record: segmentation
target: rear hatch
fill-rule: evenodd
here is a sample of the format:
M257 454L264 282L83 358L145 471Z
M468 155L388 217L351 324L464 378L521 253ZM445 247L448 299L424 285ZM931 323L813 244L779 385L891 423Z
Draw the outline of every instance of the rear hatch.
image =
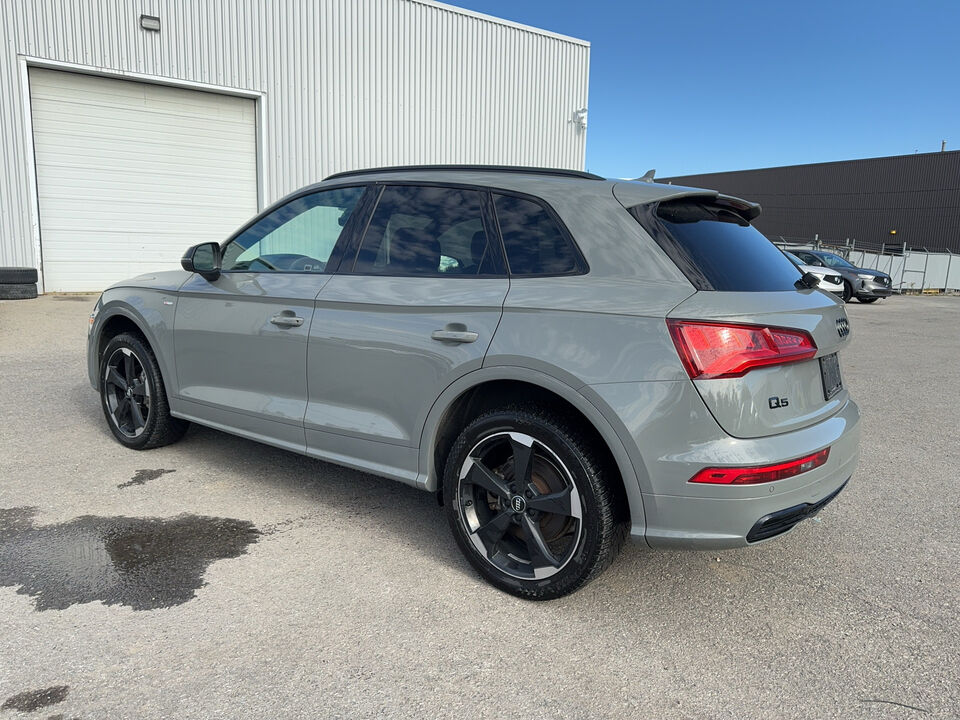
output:
M682 197L628 206L631 213L692 282L697 291L670 312L667 321L680 357L705 403L721 427L733 437L750 438L772 435L812 425L836 413L847 400L836 353L849 342L849 327L843 305L826 292L805 286L798 268L748 222L759 214L759 206L707 191L701 195L687 193Z

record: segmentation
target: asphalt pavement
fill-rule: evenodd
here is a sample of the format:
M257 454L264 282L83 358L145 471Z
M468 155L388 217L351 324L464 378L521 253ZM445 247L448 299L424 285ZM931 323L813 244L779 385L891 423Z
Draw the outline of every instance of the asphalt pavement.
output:
M326 718L330 717L719 718L960 718L960 298L896 297L871 305L849 304L853 343L840 358L844 379L863 412L862 463L850 486L819 515L782 538L748 549L718 553L650 551L630 544L602 577L571 597L537 604L503 594L483 583L457 551L435 498L411 488L195 426L177 445L145 452L126 451L112 438L85 374L86 319L96 297L65 295L0 305L0 718Z

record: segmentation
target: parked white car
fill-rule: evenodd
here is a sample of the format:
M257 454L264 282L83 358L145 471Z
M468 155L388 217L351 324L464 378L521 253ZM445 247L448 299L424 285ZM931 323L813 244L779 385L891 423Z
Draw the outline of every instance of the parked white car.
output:
M832 271L822 266L814 266L805 264L800 258L788 251L784 251L785 255L804 273L810 273L816 276L819 281L818 288L822 289L842 296L844 291L843 281L841 275Z

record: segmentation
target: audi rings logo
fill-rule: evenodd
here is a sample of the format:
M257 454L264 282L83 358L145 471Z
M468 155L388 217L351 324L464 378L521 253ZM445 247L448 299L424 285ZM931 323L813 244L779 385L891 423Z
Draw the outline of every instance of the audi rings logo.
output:
M511 505L514 512L519 513L523 512L526 506L526 503L523 497L519 495L515 495L511 501Z
M847 317L844 317L837 319L836 324L838 335L843 338L849 335L850 329L849 323Z

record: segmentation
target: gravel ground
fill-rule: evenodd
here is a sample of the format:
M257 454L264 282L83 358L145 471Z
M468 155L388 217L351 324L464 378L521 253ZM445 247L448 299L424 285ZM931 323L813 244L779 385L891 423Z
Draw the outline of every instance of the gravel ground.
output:
M434 498L411 488L197 427L175 446L142 453L126 451L111 437L85 375L85 327L93 296L46 296L36 300L0 303L0 549L0 718L418 717L857 718L959 717L960 713L960 524L960 439L960 298L897 297L872 305L850 304L853 344L842 357L844 376L864 415L862 466L847 490L818 517L764 546L722 553L653 552L632 544L600 579L572 597L540 605L515 599L484 585L458 553Z

